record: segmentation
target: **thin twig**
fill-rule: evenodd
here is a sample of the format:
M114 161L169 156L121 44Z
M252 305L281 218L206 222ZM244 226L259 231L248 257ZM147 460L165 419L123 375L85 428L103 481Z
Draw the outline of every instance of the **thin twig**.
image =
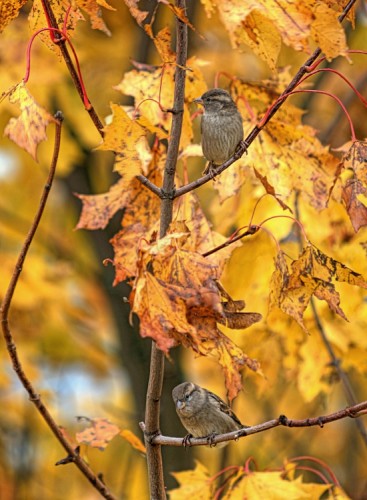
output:
M157 348L156 343L152 342L151 360L148 387L146 400L145 429L145 436L150 492L150 497L157 500L166 498L163 474L163 466L160 446L151 443L151 437L159 433L160 405L164 372L164 353ZM162 193L172 193L174 189L175 174L182 128L184 104L187 49L187 25L176 17L176 62L174 99L171 130L164 172ZM160 220L160 238L164 237L172 220L173 198L169 196L162 198ZM185 0L176 0L177 7L184 10L186 6Z
M268 430L279 426L292 427L306 427L317 426L322 427L326 424L345 418L358 418L367 414L367 400L356 405L348 407L342 410L323 416L296 420L288 419L285 415L281 415L276 419L228 433L210 436L210 443L215 444L228 441L236 441L241 438ZM151 438L151 442L163 446L184 446L184 438L180 437L173 437L157 435ZM201 446L208 445L208 437L190 438L190 446ZM140 426L144 432L145 425L141 421Z
M87 464L81 457L66 438L44 404L24 371L17 352L17 347L10 329L8 316L14 293L28 252L43 214L52 184L57 164L60 147L61 131L63 117L59 111L55 116L56 129L53 156L47 180L42 193L38 209L36 213L30 229L21 249L9 284L0 310L1 326L6 345L12 364L14 370L23 386L29 395L29 399L35 406L51 430L68 454L68 461L74 462L79 469L89 481L100 493L105 498L111 500L115 500L115 497L111 494L106 486L94 473Z

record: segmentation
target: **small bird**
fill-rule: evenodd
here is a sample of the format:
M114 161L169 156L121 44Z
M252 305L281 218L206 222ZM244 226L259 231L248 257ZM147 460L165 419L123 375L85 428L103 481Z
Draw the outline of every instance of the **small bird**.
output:
M210 445L215 434L221 434L241 429L245 427L225 402L220 399L217 395L191 382L185 382L173 388L172 395L176 407L176 411L183 425L189 433L183 440L183 445L190 445L190 437L207 437ZM217 445L219 447L227 446L228 442L224 442Z
M201 140L203 153L205 157L209 162L208 166L204 169L204 174L209 173L215 174L215 166L221 165L233 155L242 140L244 136L243 129L243 122L242 117L236 105L231 96L226 90L219 88L214 88L204 93L201 97L193 100L204 107L204 113L201 120Z

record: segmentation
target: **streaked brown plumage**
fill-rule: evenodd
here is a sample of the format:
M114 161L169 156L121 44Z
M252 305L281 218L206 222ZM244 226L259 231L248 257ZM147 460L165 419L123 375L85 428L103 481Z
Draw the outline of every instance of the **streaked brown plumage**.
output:
M216 434L221 434L233 431L238 430L244 427L239 420L226 403L213 393L197 385L190 382L185 382L173 388L172 395L176 407L176 411L183 425L190 434L184 439L188 442L190 437L208 437L209 443L211 437ZM225 442L217 445L219 447L225 446L229 442Z
M202 105L204 109L204 113L201 120L201 138L203 153L209 163L204 172L206 173L214 169L216 165L221 165L233 155L244 136L243 131L243 123L241 115L234 101L228 92L219 88L215 88L206 92L199 98L193 101Z

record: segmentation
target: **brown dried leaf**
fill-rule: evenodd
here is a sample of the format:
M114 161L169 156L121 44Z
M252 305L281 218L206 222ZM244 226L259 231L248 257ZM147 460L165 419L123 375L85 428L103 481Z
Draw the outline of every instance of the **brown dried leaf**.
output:
M329 257L312 245L307 245L300 257L291 264L292 271L290 274L283 252L278 253L276 261L276 268L273 274L271 282L270 308L276 306L296 320L302 328L306 330L303 320L303 315L313 295L321 300L325 300L331 310L347 320L346 316L340 306L340 298L331 280L344 282L367 289L367 283L361 275L348 268L343 264Z
M353 176L344 183L342 187L342 198L354 229L356 232L362 227L367 225L367 208L364 202L367 194L367 143L364 141L355 141L347 150L342 160L340 171L342 168L352 170ZM346 150L346 145L338 150Z
M229 398L233 399L237 394L241 386L241 369L246 365L258 371L258 364L249 358L228 338L217 328L217 321L228 323L222 304L217 284L218 274L218 267L195 251L190 251L183 248L187 239L187 232L168 234L153 244L142 240L139 252L139 274L134 284L133 292L130 297L131 309L140 317L140 335L152 337L156 342L159 348L166 352L175 345L181 344L192 349L197 353L215 358L223 368ZM238 319L236 324L232 321L233 326L240 325L243 329L245 322ZM235 313L231 313L231 318Z
M367 196L367 190L359 180L353 178L346 181L342 188L342 199L344 203L352 224L355 231L358 232L360 228L367 225L367 208L365 204L357 197L361 195Z
M143 11L139 10L138 6L139 0L124 0L124 1L128 8L131 14L135 19L139 26L143 26L143 23L149 13L148 11Z

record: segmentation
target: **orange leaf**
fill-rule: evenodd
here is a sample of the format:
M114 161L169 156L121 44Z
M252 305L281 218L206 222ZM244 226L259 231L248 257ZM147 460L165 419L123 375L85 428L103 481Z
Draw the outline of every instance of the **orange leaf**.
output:
M50 114L36 103L23 82L14 87L9 94L9 98L10 102L19 105L22 114L17 118L11 118L5 129L4 134L14 141L17 145L25 150L37 161L37 147L40 142L47 139L46 131L47 125L56 120Z
M144 454L146 453L146 449L142 442L141 441L134 433L129 430L125 430L120 431L120 436L130 443L131 446L135 449L139 451Z
M111 423L108 419L102 418L94 418L92 419L87 419L91 425L83 431L76 434L76 438L78 443L82 443L99 449L104 450L112 439L118 434L120 433L119 427Z
M0 32L2 32L7 25L14 19L17 17L21 8L26 2L28 0L2 0L0 7Z
M98 29L103 32L109 36L112 35L102 18L102 13L100 7L101 6L109 10L117 10L110 6L106 1L102 0L77 0L77 5L89 15L92 28L94 29Z
M144 239L139 250L139 274L134 283L133 292L130 297L132 310L140 317L140 333L143 337L148 336L153 338L160 349L166 352L175 345L181 344L203 355L214 357L222 367L225 375L227 391L230 401L236 396L241 387L241 370L246 365L256 371L260 370L257 362L249 358L228 338L217 327L217 321L227 323L226 313L223 308L217 282L219 268L196 252L184 249L188 233L183 233L169 233L163 238L154 243L149 243ZM244 328L244 321L239 321L234 326ZM252 313L254 322L261 317Z

